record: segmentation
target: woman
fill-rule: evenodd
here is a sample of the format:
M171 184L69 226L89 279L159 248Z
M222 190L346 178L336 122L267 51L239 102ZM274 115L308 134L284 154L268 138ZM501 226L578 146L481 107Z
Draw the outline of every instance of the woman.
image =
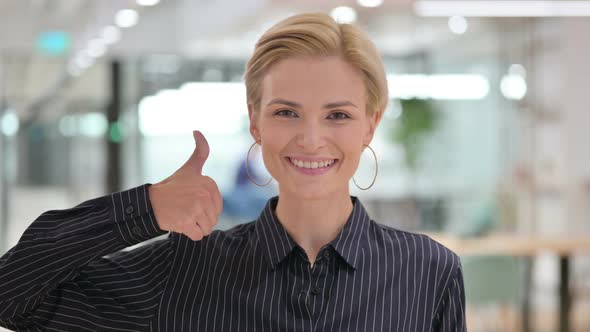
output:
M288 18L268 30L258 42L245 73L251 136L261 146L264 163L279 185L279 196L270 199L257 220L224 231L212 230L222 209L222 198L214 181L200 173L210 150L202 133L195 131L196 148L188 162L166 180L88 201L68 210L45 212L25 231L21 241L0 260L0 321L2 326L20 330L245 331L465 331L464 294L460 261L455 254L427 237L383 226L371 220L358 198L349 196L348 184L358 165L361 152L369 145L386 106L387 90L383 66L375 47L356 26L337 23L325 14L304 14ZM167 237L131 251L116 251L169 232Z

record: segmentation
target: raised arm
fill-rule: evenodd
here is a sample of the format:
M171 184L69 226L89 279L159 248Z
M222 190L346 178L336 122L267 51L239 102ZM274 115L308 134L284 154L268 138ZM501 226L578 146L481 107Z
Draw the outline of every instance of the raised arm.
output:
M222 198L216 183L210 178L200 173L209 153L208 143L200 132L194 131L196 146L188 161L168 178L154 185L147 184L133 189L89 200L71 209L45 212L30 225L16 245L0 258L0 326L16 329L53 328L60 330L100 330L111 329L136 331L141 327L147 327L156 308L170 273L174 248L171 236L129 251L119 250L165 234L169 231L181 233L196 241L210 234L222 210Z
M117 252L124 248L167 233L158 227L148 196L148 184L133 189L90 200L70 209L45 212L28 227L17 244L0 258L0 326L16 329L50 326L67 330L75 326L98 328L111 320L119 327L141 321L139 317L147 317L156 303L157 298L168 275L172 246L167 238L129 252Z

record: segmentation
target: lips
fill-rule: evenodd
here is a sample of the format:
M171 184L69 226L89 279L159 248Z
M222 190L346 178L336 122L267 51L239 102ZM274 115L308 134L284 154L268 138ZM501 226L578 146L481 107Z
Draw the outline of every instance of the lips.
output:
M296 170L301 173L308 175L320 175L325 173L332 169L338 162L338 159L319 159L312 161L308 160L304 161L300 159L299 160L294 158L286 157L287 162ZM320 167L320 163L323 163L324 167Z
M336 159L326 159L320 160L322 159L314 160L302 160L294 158L288 158L292 164L293 164L298 167L311 169L327 167L333 163L334 163Z

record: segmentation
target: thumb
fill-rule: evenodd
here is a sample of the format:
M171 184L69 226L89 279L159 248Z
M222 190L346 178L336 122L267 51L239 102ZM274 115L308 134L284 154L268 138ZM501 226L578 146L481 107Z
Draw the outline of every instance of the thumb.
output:
M203 134L199 130L193 131L193 135L196 145L194 150L192 154L183 167L190 167L199 174L202 174L202 169L204 164L208 157L209 153L209 146L207 141Z

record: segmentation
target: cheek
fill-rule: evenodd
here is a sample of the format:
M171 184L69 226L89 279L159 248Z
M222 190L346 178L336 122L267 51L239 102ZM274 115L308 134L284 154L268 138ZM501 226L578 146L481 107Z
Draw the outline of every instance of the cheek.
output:
M354 175L359 165L360 159L360 154L358 150L352 150L346 155L347 159L345 163L346 167L346 168L350 174L350 176Z
M362 129L350 126L344 130L338 130L334 138L337 143L345 153L350 154L359 154L361 149L363 145L362 136Z
M262 151L262 157L265 165L268 170L272 172L276 164L281 161L277 159L281 156L282 149L283 150L287 144L286 139L287 135L282 131L273 126L269 126L260 131L263 148Z
M277 126L269 125L264 126L264 125L260 127L260 132L262 143L268 151L274 151L286 140L287 136L286 132Z
M342 152L345 159L344 167L351 173L355 172L358 166L362 151L363 146L362 139L360 131L354 130L350 130L343 133L339 134L337 138L338 144Z

